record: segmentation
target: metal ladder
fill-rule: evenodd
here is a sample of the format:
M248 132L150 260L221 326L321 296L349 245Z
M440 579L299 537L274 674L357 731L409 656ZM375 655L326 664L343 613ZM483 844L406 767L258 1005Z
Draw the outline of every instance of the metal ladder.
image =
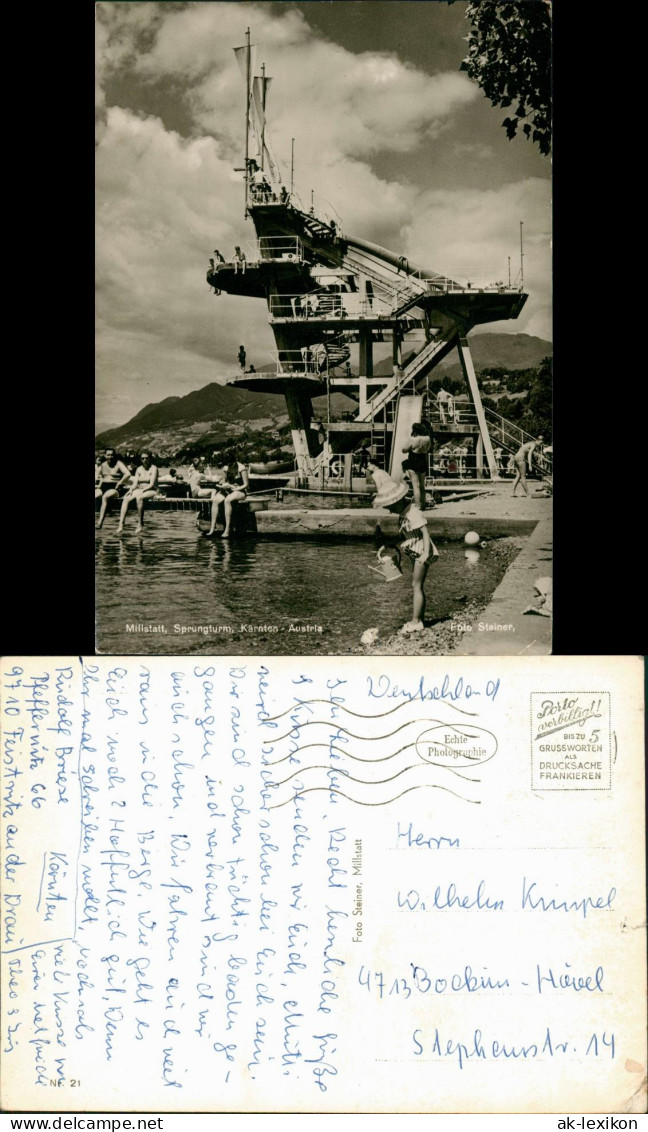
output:
M383 407L371 420L370 443L376 464L386 470L390 452L391 445L388 441L389 432L388 425L394 423L396 401L394 400L386 403Z

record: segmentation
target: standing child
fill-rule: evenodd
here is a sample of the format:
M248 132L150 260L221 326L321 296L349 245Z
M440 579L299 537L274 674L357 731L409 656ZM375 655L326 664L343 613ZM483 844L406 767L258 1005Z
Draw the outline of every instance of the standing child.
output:
M384 471L370 464L370 470L377 488L377 493L373 501L374 508L383 508L398 515L400 541L399 548L413 564L412 588L413 592L413 613L412 620L403 626L401 632L407 634L421 631L424 627L424 619L426 599L423 586L425 582L430 562L439 558L439 552L430 538L425 517L419 508L407 498L407 487L404 483L398 484Z

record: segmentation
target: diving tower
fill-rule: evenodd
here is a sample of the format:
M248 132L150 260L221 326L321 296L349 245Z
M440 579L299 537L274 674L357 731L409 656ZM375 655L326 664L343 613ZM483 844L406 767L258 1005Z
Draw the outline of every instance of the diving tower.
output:
M363 440L370 444L377 462L395 475L400 466L393 443L397 420L429 419L441 441L474 435L476 474L499 478L491 433L495 425L497 443L510 449L519 444L518 429L484 409L467 338L472 327L500 320L517 318L527 299L521 275L514 283L462 281L418 266L404 256L344 232L341 220L310 194L310 207L305 207L292 183L288 189L267 139L265 112L267 85L266 75L251 76L249 31L246 46L238 49L246 78L245 214L253 221L256 239L231 261L214 263L207 272L207 281L215 291L265 300L276 345L276 356L272 370L234 375L228 385L285 394L299 481L304 487L326 481L333 457L354 451ZM448 417L429 394L429 379L436 366L456 347L470 403ZM313 398L342 391L358 405L340 421L328 419L325 430L314 418ZM399 415L398 407L402 398L415 398L405 412ZM376 345L386 356L378 367L373 364Z

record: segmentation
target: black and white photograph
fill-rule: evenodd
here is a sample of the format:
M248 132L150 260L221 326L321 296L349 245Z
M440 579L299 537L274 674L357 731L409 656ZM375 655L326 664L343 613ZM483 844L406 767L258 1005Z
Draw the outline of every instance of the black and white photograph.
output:
M96 649L107 654L545 655L551 653L552 576L551 7L543 0L504 4L489 0L334 0L326 3L210 0L196 3L98 2L96 159L97 359L95 459Z

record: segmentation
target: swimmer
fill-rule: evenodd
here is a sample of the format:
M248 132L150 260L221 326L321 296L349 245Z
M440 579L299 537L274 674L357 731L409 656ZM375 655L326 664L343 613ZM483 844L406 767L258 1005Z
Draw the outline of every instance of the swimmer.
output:
M100 529L104 521L109 500L118 496L119 488L128 480L129 474L128 469L113 448L106 448L104 459L95 467L95 499L101 498L100 511L96 527Z
M527 486L526 471L531 469L531 465L533 453L538 444L542 445L543 437L539 436L536 440L526 442L522 444L515 454L513 458L515 466L515 477L513 487L512 496L515 497L518 484L520 484L526 496L529 494Z
M201 499L209 499L211 503L211 512L210 527L207 533L208 537L214 533L218 515L219 504L225 499L220 490L209 487L203 487L202 483L205 473L200 457L193 457L192 466L188 474L188 480L192 498ZM217 467L214 479L220 483L225 483L225 470L221 467Z
M247 466L238 462L236 454L232 453L229 458L225 473L226 485L228 492L224 499L225 526L222 537L227 539L230 535L230 530L233 504L244 501L247 497L247 493L249 486L249 478Z
M141 463L133 475L131 485L123 498L117 534L123 533L124 522L130 503L134 500L136 504L138 519L135 533L141 533L143 529L145 500L153 497L157 494L158 468L153 464L149 453L143 452L141 456Z

